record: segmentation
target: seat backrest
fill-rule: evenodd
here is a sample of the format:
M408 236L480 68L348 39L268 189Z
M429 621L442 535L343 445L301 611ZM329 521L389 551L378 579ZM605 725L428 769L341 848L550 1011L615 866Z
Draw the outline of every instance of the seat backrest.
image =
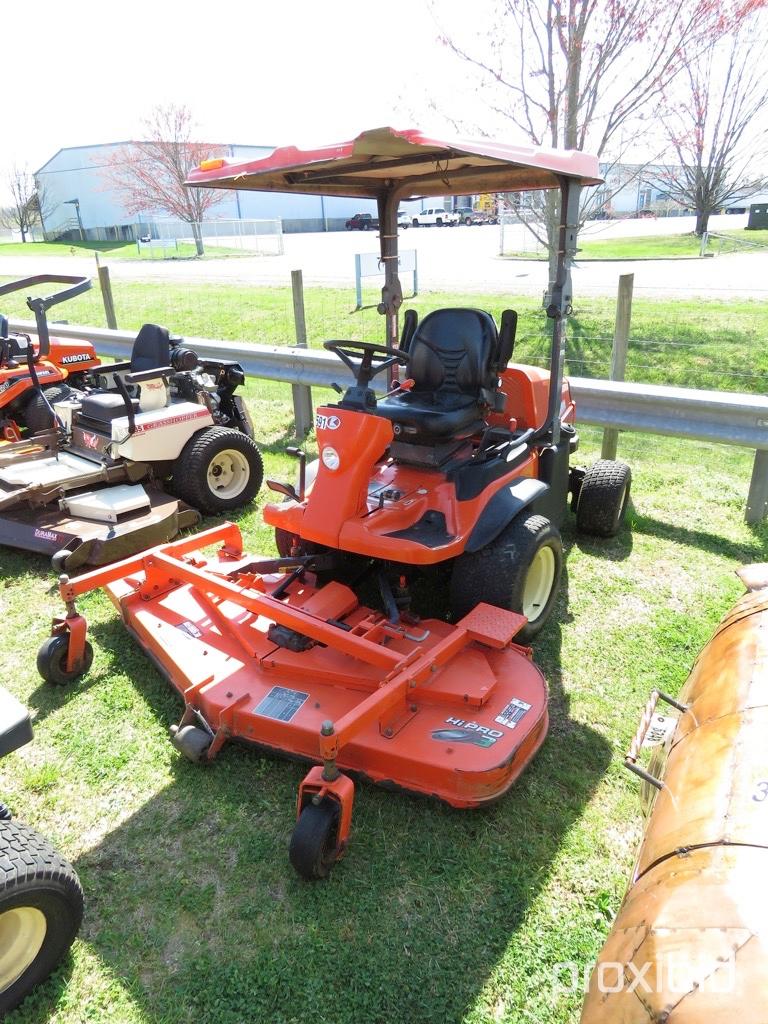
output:
M170 366L170 335L167 329L154 324L144 324L138 333L133 345L130 366L131 372L136 372Z
M468 308L447 308L434 311L424 317L413 335L408 348L410 359L407 373L415 381L413 392L439 393L444 396L457 395L477 395L479 400L488 400L483 392L492 391L497 385L498 335L493 317L485 311Z
M7 339L9 335L9 322L7 316L4 315L0 315L0 339Z

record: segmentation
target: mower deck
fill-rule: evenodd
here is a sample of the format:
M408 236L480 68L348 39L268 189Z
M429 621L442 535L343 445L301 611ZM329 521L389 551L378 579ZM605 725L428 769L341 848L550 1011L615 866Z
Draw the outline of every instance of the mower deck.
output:
M300 787L299 810L329 798L341 807L334 857L343 851L349 830L353 787L343 770L381 784L438 798L458 808L477 807L504 795L545 739L548 723L546 682L530 659L530 650L512 643L526 618L482 603L454 626L434 619L393 624L380 613L361 605L351 589L336 581L320 586L314 574L300 566L291 573L271 571L276 565L243 556L239 529L227 524L60 584L69 613L54 624L54 635L68 636L65 671L74 679L86 664L85 623L73 605L78 595L104 586L129 630L185 700L185 708L174 742L193 760L211 760L228 739L239 739L282 754L316 762ZM201 557L202 549L223 542L215 557ZM183 741L185 729L196 735L193 753Z

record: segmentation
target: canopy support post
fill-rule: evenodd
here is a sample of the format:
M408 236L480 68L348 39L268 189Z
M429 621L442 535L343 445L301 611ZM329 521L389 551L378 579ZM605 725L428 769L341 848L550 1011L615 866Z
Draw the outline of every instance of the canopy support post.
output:
M397 347L399 337L398 312L403 300L401 283L399 277L397 212L399 204L399 197L394 187L378 195L379 234L380 242L380 258L383 265L385 280L381 295L381 302L378 306L378 312L386 317L385 344L392 347ZM390 370L390 381L396 379L396 365Z
M560 222L558 232L558 246L555 279L550 285L550 301L547 307L547 316L553 320L550 366L550 382L549 403L546 429L551 433L551 444L558 445L560 438L560 409L566 345L566 333L567 319L572 311L572 296L571 265L577 249L581 185L565 177L560 177Z

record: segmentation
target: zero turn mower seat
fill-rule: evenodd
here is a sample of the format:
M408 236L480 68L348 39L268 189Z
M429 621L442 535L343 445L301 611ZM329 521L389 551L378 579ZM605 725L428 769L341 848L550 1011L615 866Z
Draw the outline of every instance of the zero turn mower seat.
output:
M171 357L170 335L167 329L154 324L144 324L139 331L133 345L130 362L130 369L133 373L170 366Z
M80 413L82 417L103 423L110 423L114 420L128 415L123 397L119 394L106 392L92 394L83 396ZM131 402L134 412L139 411L139 400L134 398Z
M492 316L484 311L468 308L446 308L429 313L411 335L407 348L410 358L407 373L415 382L413 388L380 401L375 413L392 421L396 440L420 446L439 445L469 437L482 429L487 411L493 409L503 354L500 350L499 336ZM504 360L505 366L512 347Z

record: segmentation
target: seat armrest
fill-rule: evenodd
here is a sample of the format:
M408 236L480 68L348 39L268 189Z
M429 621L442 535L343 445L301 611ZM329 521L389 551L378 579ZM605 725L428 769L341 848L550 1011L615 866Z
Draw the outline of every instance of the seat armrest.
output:
M33 737L31 722L27 709L4 688L0 686L0 758L31 741Z
M166 366L127 374L125 379L128 383L137 384L155 379L168 377L176 372L171 366Z

